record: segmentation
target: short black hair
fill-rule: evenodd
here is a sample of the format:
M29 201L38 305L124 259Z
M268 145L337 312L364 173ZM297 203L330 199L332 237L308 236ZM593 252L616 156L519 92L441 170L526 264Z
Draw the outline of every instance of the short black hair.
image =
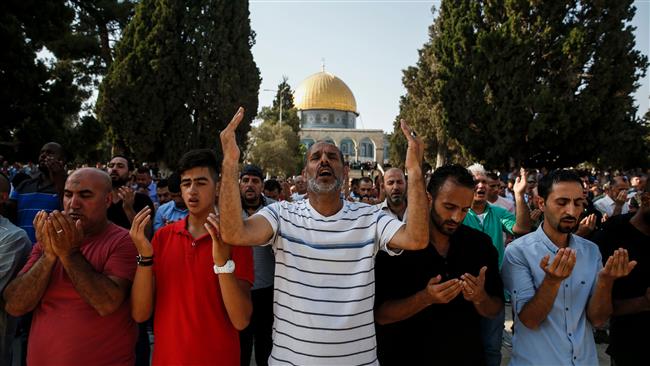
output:
M552 190L552 185L562 182L574 182L578 184L582 187L583 185L582 181L578 174L571 170L563 169L555 170L544 176L539 181L537 187L538 195L545 200L547 199Z
M367 183L374 184L373 180L370 178L366 176L359 178L359 183L363 182Z
M440 189L447 180L451 180L456 184L473 190L475 187L475 183L472 175L469 170L462 166L457 164L452 164L448 165L445 165L435 170L431 177L427 186L427 192L435 199Z
M180 185L180 176L179 174L175 172L169 176L167 180L168 182L168 188L171 193L179 193L181 192Z
M163 188L168 187L168 180L163 178L164 179L160 179L157 183L157 188Z
M147 167L141 166L137 168L136 173L137 174L145 174L150 175L150 171Z
M177 170L180 177L185 171L198 167L206 167L209 169L214 182L218 182L220 166L216 155L214 151L210 149L195 149L184 154L179 161Z
M269 191L273 191L277 190L279 192L283 191L282 190L280 183L276 180L274 179L269 179L264 182L264 188L262 189Z
M130 172L134 170L135 168L133 163L131 159L129 159L126 155L120 154L115 154L117 155L113 155L110 160L112 160L115 158L122 158L126 160L128 169Z
M356 185L357 187L360 181L359 178L353 178L350 183L351 186L355 186Z
M489 172L485 175L489 178L493 180L497 180L497 181L499 180L499 176L495 173L493 172Z

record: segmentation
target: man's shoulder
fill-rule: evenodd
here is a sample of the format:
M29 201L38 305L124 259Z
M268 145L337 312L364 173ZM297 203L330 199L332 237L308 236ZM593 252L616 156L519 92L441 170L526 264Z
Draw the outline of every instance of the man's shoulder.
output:
M56 194L56 190L55 190L53 185L45 187L50 189L39 190L40 175L34 176L23 181L15 188L15 192L18 194L43 193L50 194Z
M513 216L511 212L510 212L505 208L496 204L488 203L488 209L495 215L500 218L508 217Z
M157 212L165 212L172 211L175 207L175 203L172 199L172 201L167 202L159 206Z
M27 234L24 230L10 222L6 217L0 216L0 229L2 229L0 232L0 248L11 247L15 247L17 245L23 246L27 246L31 247L31 242ZM5 250L0 250L1 253Z
M524 252L528 250L532 247L536 247L536 246L541 244L540 240L536 236L536 230L526 234L514 240L506 246L505 251L508 252Z

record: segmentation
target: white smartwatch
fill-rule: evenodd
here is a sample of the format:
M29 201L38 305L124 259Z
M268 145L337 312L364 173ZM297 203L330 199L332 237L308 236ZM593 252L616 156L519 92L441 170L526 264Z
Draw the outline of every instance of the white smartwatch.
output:
M235 262L231 259L226 261L226 263L222 266L218 266L215 264L213 268L215 274L226 274L233 273L235 269Z

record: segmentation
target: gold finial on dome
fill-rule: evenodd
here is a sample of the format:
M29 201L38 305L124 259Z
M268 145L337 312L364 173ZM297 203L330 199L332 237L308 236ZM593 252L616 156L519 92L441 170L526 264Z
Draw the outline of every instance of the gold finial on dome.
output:
M331 73L324 71L324 62L323 65L323 71L312 75L302 81L295 91L294 98L296 109L301 110L336 110L353 112L358 115L355 98L349 87L340 79Z

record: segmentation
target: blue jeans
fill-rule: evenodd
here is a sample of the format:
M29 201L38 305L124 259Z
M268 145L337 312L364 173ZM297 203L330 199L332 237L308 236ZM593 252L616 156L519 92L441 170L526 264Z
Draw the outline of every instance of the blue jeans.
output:
M500 366L502 357L501 352L502 339L505 319L505 306L497 315L496 317L491 319L482 317L481 320L481 334L485 351L486 365L489 366Z

